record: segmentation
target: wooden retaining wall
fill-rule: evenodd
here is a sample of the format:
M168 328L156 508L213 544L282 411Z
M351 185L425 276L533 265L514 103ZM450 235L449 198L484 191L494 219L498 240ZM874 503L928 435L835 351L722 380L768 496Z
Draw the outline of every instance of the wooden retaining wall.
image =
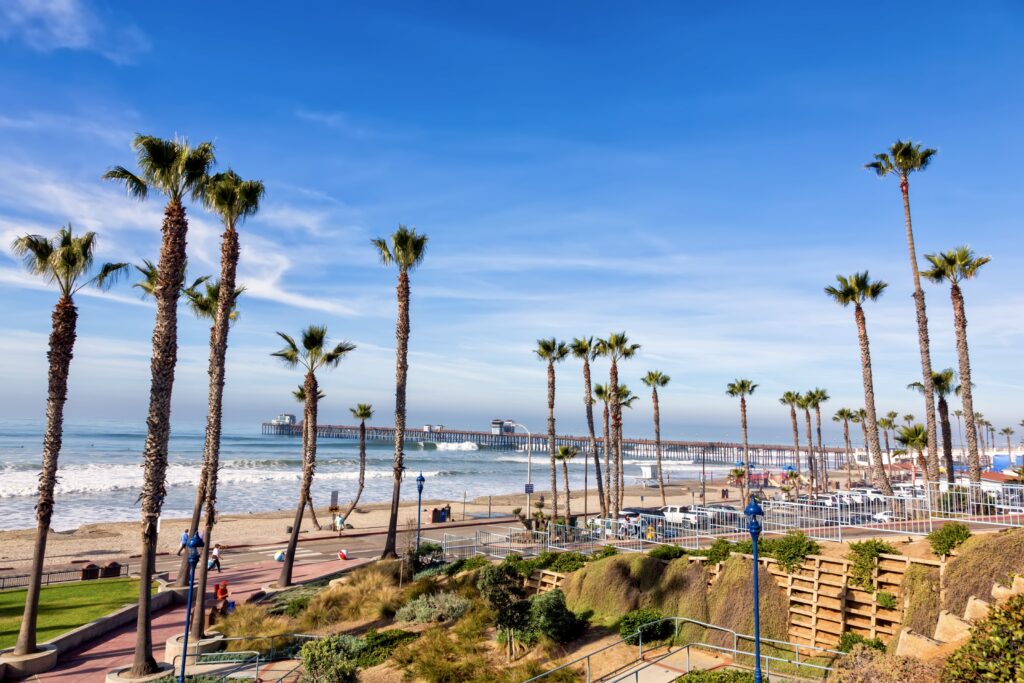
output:
M528 594L535 594L544 593L564 587L566 575L564 574L541 569L536 569L529 577L524 580L525 588Z

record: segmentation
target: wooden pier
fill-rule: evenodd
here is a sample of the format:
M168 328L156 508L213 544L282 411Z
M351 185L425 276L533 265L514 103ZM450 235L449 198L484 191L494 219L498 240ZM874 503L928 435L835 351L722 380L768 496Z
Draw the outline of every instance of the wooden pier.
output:
M525 450L528 439L527 434L515 433L494 434L490 432L445 429L432 431L410 429L405 431L405 441L428 444L473 442L482 448L497 448L507 450ZM661 440L663 460L703 462L714 465L730 465L743 460L743 447L740 443ZM748 448L752 467L781 467L787 464L794 464L797 455L792 445L750 444ZM623 456L629 458L655 460L656 446L652 439L623 439ZM360 427L343 425L317 425L318 438L358 439ZM266 421L262 426L262 435L300 437L302 433L302 425L275 424ZM584 454L589 448L589 436L558 435L555 439L556 446L566 445L578 447ZM829 469L842 469L846 464L844 449L824 447ZM394 441L394 428L367 426L367 439L377 441ZM549 446L546 434L533 434L532 439L533 452L546 452ZM598 437L598 447L601 448L602 439Z

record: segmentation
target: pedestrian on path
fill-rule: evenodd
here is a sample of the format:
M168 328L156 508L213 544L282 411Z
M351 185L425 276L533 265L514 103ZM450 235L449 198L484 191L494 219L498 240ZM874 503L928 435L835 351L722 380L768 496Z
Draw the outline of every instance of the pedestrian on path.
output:
M219 544L216 544L211 552L211 558L207 569L216 568L218 573L222 573L221 566L221 552Z
M189 535L188 528L182 532L180 542L180 546L175 555L179 555L187 548L189 541Z

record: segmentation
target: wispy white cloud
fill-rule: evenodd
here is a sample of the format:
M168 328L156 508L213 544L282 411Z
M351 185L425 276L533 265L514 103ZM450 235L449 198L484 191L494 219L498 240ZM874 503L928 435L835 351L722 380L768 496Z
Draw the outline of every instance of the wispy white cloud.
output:
M364 138L374 134L371 128L354 123L347 114L340 112L327 112L304 109L297 109L294 115L301 120L319 124L355 138Z
M71 133L78 136L95 138L112 147L125 148L133 134L131 130L123 127L124 113L120 113L120 119L116 121L104 118L83 116L73 116L40 112L33 112L21 115L4 114L0 116L0 129L53 133Z
M97 52L111 61L120 64L130 63L150 48L149 41L139 28L133 25L116 25L106 22L83 0L7 0L0 4L0 38L5 40L18 39L39 52L47 52L57 49L86 50Z

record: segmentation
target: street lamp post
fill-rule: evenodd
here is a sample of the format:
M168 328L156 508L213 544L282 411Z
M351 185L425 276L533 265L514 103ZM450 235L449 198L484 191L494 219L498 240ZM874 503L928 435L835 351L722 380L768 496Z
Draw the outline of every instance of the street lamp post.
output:
M527 433L527 452L528 456L527 479L527 504L526 515L529 520L532 515L532 510L531 506L532 498L532 434L528 428L521 424L513 422L513 426L521 428Z
M417 520L416 554L417 560L419 560L420 538L421 523L422 503L422 495L425 479L422 472L416 477L416 483L418 495Z
M187 605L184 636L183 635L182 658L182 665L179 679L179 683L185 683L185 677L186 667L188 652L188 640L192 613L193 595L195 580L195 570L200 558L200 549L204 544L203 539L196 532L191 538L188 543L189 551L188 559L189 575L189 588L187 596Z
M748 530L752 539L753 557L753 579L754 613L755 667L754 679L755 683L761 683L762 679L760 652L759 613L758 541L762 530L763 510L752 495L744 511L748 524Z

